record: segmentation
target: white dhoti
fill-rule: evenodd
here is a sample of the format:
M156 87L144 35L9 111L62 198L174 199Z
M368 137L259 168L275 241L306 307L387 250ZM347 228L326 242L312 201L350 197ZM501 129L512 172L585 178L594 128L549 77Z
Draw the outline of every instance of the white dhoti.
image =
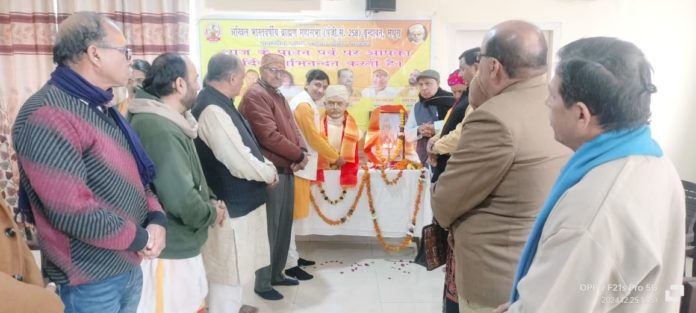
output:
M299 253L297 249L296 240L296 235L295 228L298 222L296 219L293 223L291 232L291 236L290 243L288 251L288 255L285 267L285 269L290 269L298 266L299 257Z
M201 255L192 258L184 259L164 259L144 260L141 264L143 275L143 283L142 292L137 313L157 313L161 312L174 313L194 313L205 307L205 301L208 291L208 285L206 279L206 274Z
M209 282L210 293L208 299L208 309L210 313L220 313L224 312L237 313L242 305L242 290L241 286L253 279L257 270L270 264L270 249L267 230L266 208L265 203L243 217L228 218L222 226L210 227L208 239L202 249L203 260L206 268L207 278Z

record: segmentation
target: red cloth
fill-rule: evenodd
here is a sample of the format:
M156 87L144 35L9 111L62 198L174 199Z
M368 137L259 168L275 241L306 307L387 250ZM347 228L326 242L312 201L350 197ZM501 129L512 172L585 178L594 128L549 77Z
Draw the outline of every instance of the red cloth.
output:
M341 145L340 154L345 162L340 169L340 184L344 187L351 187L357 185L357 173L359 168L358 147L358 141L359 137L357 125L352 117L346 112L343 124ZM324 180L324 169L329 167L328 161L320 156L318 165L316 181L323 182ZM328 136L328 130L326 113L323 113L321 120L322 125L321 130L323 135Z

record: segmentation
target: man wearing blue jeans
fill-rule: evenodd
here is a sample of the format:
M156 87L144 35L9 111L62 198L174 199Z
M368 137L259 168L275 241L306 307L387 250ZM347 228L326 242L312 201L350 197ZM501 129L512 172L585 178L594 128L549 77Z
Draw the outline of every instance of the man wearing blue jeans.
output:
M111 104L111 88L126 85L128 81L131 53L123 34L111 20L94 12L80 12L69 17L60 24L53 50L53 60L58 65L47 84L29 98L21 108L13 129L13 139L20 170L20 207L37 226L40 248L47 261L44 270L50 280L56 283L67 312L131 313L136 311L142 288L141 260L155 258L164 247L166 218L157 199L149 188L154 176L154 168L135 133Z

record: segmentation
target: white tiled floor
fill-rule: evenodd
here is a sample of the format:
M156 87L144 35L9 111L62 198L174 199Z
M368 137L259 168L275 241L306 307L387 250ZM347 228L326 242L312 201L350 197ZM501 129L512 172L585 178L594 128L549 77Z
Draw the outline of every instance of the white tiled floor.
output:
M298 241L298 247L301 256L316 261L316 265L304 269L315 276L312 280L301 282L299 286L277 288L286 297L280 301L265 301L253 293L253 282L244 286L244 303L258 307L261 313L424 313L440 313L444 278L442 268L429 272L419 265L409 263L415 257L415 247L411 247L396 253L386 252L374 239L368 240L361 238L344 238L339 241Z

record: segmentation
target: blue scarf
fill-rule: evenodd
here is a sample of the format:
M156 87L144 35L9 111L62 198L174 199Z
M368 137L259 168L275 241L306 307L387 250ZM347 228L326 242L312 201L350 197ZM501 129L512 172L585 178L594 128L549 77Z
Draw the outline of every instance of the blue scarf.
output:
M587 142L580 147L563 168L541 210L533 226L521 255L517 268L509 302L514 303L519 297L517 287L520 280L527 274L535 255L544 225L557 201L566 191L577 183L590 171L596 167L608 162L634 155L644 155L660 157L663 153L659 145L652 139L650 129L647 125L631 130L623 130L606 132Z
M53 85L72 96L85 101L91 106L102 109L112 100L113 94L111 90L104 90L90 83L73 70L66 66L59 65L51 75L51 78L48 83ZM137 135L123 116L113 108L106 108L106 112L110 115L127 139L130 149L137 164L141 182L147 190L155 177L155 168L154 164L148 156ZM30 208L29 201L26 191L20 185L19 200L18 206L21 212L27 219L27 221L33 223L34 219Z

